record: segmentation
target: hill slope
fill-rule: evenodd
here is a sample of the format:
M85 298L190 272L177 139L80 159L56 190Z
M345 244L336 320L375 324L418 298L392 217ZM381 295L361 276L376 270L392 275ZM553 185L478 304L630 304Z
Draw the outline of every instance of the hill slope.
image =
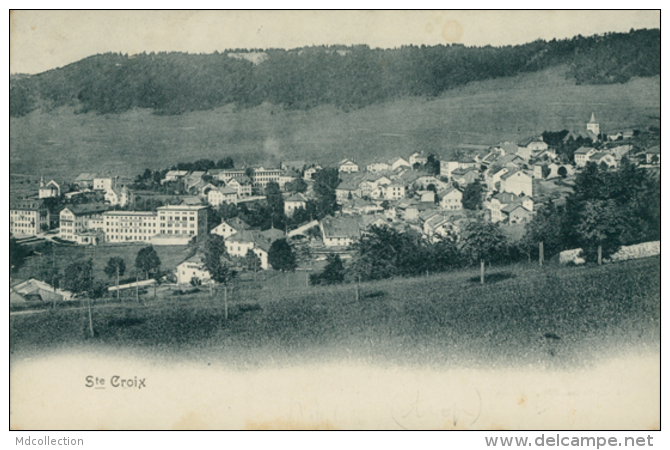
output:
M332 164L346 155L364 163L377 156L407 155L418 149L445 156L450 150L466 144L493 144L503 140L517 140L546 130L581 129L593 110L597 114L603 131L625 128L645 128L650 125L657 125L660 114L660 76L635 78L624 84L580 85L566 77L567 66L513 76L475 82L450 90L433 99L410 97L376 104L346 112L332 105L321 106L304 111L290 110L269 104L238 110L231 106L170 116L159 116L146 109L136 109L118 114L99 115L94 113L75 114L73 107L63 107L50 112L34 111L22 117L10 118L10 172L62 177L70 180L81 171L96 172L108 169L120 175L136 175L144 169L166 167L181 161L232 156L237 165L262 163L275 164L282 160L303 159Z

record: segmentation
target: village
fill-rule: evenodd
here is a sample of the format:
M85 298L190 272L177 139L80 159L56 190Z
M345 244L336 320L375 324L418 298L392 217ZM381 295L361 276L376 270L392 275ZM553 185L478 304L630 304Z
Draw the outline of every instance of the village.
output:
M349 259L356 244L372 227L388 227L402 234L411 230L428 242L458 241L461 232L469 222L495 222L510 240L520 240L536 212L549 204L562 205L573 192L575 176L593 163L602 171L616 171L624 160L642 168L660 167L660 145L641 146L636 130L616 130L603 133L594 113L581 129L562 133L547 133L517 142L504 142L456 152L454 157L441 159L419 150L407 155L361 162L346 157L335 167L321 166L318 161L283 161L278 168L262 166L235 168L232 159L183 163L166 170L147 171L133 180L123 180L113 174L81 173L69 183L40 179L37 192L12 199L10 213L10 233L17 243L29 249L49 240L54 245L68 246L115 247L136 243L158 247L185 248L187 256L173 266L163 264L163 282L183 287L210 283L212 278L205 263L205 241L212 235L220 236L225 246L221 261L234 272L254 272L285 268L272 263L272 244L284 240L297 259L297 266L307 269L315 261L325 261L329 254ZM50 285L48 280L31 279L12 287L17 294L69 298L73 295ZM138 288L138 280L124 288ZM108 290L120 290L117 272L117 284ZM142 287L157 281L147 280Z

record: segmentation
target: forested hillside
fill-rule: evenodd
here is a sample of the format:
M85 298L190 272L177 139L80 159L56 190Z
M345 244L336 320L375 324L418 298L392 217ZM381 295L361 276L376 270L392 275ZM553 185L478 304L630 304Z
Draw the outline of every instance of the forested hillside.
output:
M515 75L561 65L570 66L567 75L579 84L623 83L634 77L660 75L660 29L634 31L546 42L541 40L522 45L501 47L466 47L462 45L408 46L396 49L372 49L366 46L307 47L299 49L237 50L205 55L168 53L130 55L114 54L95 55L67 66L31 76L15 75L10 78L10 115L16 118L36 109L47 110L62 106L74 106L80 112L119 113L135 108L148 108L159 114L178 114L190 111L206 110L230 104L240 108L253 107L266 101L290 109L304 110L321 105L332 104L344 110L409 96L434 97L447 90L474 81Z

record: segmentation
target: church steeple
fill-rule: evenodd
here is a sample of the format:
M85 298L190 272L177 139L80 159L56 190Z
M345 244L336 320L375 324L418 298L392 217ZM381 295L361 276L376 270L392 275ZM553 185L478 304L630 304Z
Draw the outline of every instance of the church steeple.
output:
M591 118L587 124L586 127L587 131L591 131L593 133L597 136L599 136L600 132L599 123L596 121L594 112L592 112L592 114Z

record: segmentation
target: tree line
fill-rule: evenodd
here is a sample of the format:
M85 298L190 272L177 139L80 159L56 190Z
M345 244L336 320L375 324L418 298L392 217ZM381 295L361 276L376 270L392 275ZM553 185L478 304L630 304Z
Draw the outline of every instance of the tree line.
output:
M372 49L367 46L315 46L289 50L275 49L263 50L267 57L257 65L245 59L229 57L229 51L207 55L166 52L133 55L108 53L89 57L67 66L35 75L11 76L10 81L10 116L18 117L38 108L48 109L66 105L76 106L80 112L119 113L135 108L150 108L157 114L176 114L233 104L240 109L268 102L290 109L304 110L329 103L345 110L405 96L431 97L468 82L532 72L559 65L569 65L568 76L583 84L623 83L635 76L642 77L660 74L660 29L643 30L550 41L539 40L521 45L497 47L468 47L458 44L430 46L404 46L392 49ZM261 50L241 50L248 53Z

